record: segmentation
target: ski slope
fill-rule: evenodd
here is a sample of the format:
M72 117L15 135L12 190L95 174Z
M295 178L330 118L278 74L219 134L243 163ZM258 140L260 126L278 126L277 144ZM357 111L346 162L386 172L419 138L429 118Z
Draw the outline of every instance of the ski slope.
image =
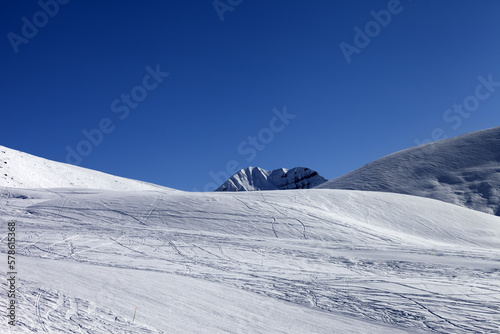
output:
M379 333L500 333L500 218L435 200L391 193L320 189L258 192L187 193L166 190L134 191L118 191L75 189L25 189L3 188L0 197L0 216L4 227L9 220L17 223L18 303L16 333ZM1 321L0 332L9 334L10 326ZM6 309L5 298L0 298L0 308ZM1 234L4 245L7 232L6 228ZM2 285L1 295L6 295L6 286ZM0 269L5 276L6 263Z
M469 133L456 137L418 146L397 152L381 158L351 172L322 184L316 187L326 189L347 189L392 192L432 198L492 214L500 216L500 127L488 129Z
M0 146L0 187L31 188L84 188L114 190L149 190L166 189L174 190L149 183L128 179L80 167L53 161L38 157L19 151Z

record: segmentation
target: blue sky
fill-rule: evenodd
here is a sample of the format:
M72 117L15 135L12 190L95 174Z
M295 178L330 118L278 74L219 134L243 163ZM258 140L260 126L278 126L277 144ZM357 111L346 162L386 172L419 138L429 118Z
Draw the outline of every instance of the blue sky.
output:
M0 25L3 38L0 44L2 85L0 145L61 162L68 161L68 147L81 157L69 159L84 167L184 190L209 190L237 168L257 166L267 169L301 166L312 168L328 179L339 176L378 158L431 138L449 137L498 125L500 116L500 45L496 37L500 31L500 1L407 0L395 1L296 1L226 0L214 1L101 1L61 0L24 1L2 0ZM94 144L84 135L83 130L92 138Z

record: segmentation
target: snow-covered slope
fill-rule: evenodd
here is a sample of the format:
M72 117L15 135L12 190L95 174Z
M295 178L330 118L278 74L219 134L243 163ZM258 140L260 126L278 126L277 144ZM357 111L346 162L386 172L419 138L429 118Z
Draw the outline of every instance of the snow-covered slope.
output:
M0 323L0 333L341 333L500 333L500 218L432 199L385 192L321 189L255 192L188 193L115 177L81 168L49 161L0 147L1 172L8 175L0 185L0 224L4 229L0 236L2 258L7 259L9 231L7 223L15 223L15 269L0 265L0 275L6 277L8 271L16 271L16 328L9 327L6 316ZM430 168L439 163L443 170L470 170L476 178L492 168L488 167L498 138L493 129L459 142L449 141L446 147L438 146L450 160L462 147L481 149L473 155L476 164L467 165L464 158L457 158L455 162L433 161ZM1 284L0 309L7 310L9 284ZM411 155L400 162L424 170L427 165ZM275 177L256 170L272 181Z
M33 188L83 188L117 190L141 190L168 189L167 188L144 182L123 178L84 168L63 163L56 162L38 157L19 151L0 146L0 187Z
M9 221L16 221L17 311L16 333L357 333L500 333L500 218L435 200L398 194L325 189L256 192L194 193L163 191L119 192L77 189L33 190L5 188L0 197L0 219L3 227ZM6 309L7 284L0 286L0 308ZM0 322L0 333L9 333L6 319ZM0 274L5 277L7 265L0 266ZM2 247L3 257L7 258L7 247ZM5 227L2 242L8 237Z
M290 169L281 168L276 170L268 171L258 167L250 167L242 169L221 185L216 191L245 191L268 190L303 189L310 189L327 181L316 172L308 168L301 167L297 167Z
M317 188L342 189L349 189L392 192L427 197L436 199L492 214L500 215L500 126L490 129L474 132L457 137L415 147L391 154L335 179L322 184Z

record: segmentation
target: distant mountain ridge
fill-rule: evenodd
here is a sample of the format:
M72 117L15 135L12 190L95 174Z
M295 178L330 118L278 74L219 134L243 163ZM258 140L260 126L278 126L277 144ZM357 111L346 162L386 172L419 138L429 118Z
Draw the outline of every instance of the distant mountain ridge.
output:
M316 188L380 191L406 194L436 199L480 211L500 216L500 126L489 129L473 132L456 137L418 146L397 152L381 158L351 172L322 184Z
M315 187L327 181L315 171L304 167L297 167L290 169L286 169L282 168L270 171L257 167L250 167L242 169L221 185L216 191L246 191L269 190L302 189L307 189Z

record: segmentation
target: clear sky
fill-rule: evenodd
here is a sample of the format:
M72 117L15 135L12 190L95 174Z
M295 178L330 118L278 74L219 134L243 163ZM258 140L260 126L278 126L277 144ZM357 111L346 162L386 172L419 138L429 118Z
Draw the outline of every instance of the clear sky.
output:
M84 167L184 190L212 190L215 184L210 171L220 183L237 169L251 165L269 169L303 166L316 170L330 180L382 156L413 146L425 139L456 135L499 125L500 116L500 2L496 0L471 1L441 0L361 1L303 0L221 0L163 1L3 0L0 14L2 98L1 102L0 145L57 161L76 163Z

